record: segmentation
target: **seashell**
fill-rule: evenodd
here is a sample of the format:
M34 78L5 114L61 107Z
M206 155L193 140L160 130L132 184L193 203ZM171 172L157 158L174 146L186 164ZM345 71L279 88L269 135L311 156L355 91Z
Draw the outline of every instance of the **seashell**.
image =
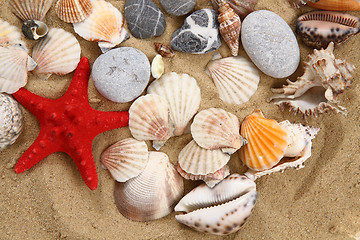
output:
M174 52L171 47L166 45L159 42L154 42L155 48L158 53L163 57L170 58L174 57Z
M285 130L274 120L265 118L260 110L256 109L253 113L245 118L241 125L240 134L248 140L248 143L239 150L239 155L244 164L251 169L258 171L269 169L277 164L284 155L287 145L287 140L288 136Z
M164 72L165 69L163 68L165 67L164 64L162 57L160 54L157 54L154 58L151 65L151 73L153 77L157 79L161 77Z
M0 93L0 150L4 149L14 143L19 136L21 132L23 124L23 115L22 111L18 102L8 95Z
M249 169L245 174L246 176L255 181L257 178L277 172L283 172L285 169L290 168L300 169L304 167L304 163L311 155L311 148L312 144L311 140L315 138L316 135L320 129L314 127L304 126L300 124L292 124L287 120L279 123L279 125L287 132L288 136L287 148L284 154L284 156L277 165L276 164L273 168L261 171L256 171Z
M324 10L341 11L347 11L347 10L351 11L355 11L360 10L360 1L358 0L318 0L320 1L312 2L308 2L308 5L312 7Z
M239 132L240 128L240 123L238 119L235 115L224 110L219 108L212 108L201 111L194 118L194 120L191 126L191 133L195 141L199 146L203 148L212 150L216 149L220 149L226 153L231 154L238 150L242 146L247 143L246 139L240 136Z
M174 125L175 129L173 134L176 136L182 135L184 132L188 123L191 119L196 113L200 105L201 97L200 89L197 82L194 78L187 74L180 74L172 72L165 74L158 80L152 82L147 91L148 93L155 94L159 95L165 98L169 104L170 112L170 118Z
M309 55L309 61L305 63L305 73L294 82L287 80L288 85L284 85L283 88L276 89L272 89L272 92L276 94L271 97L275 104L279 106L283 109L285 106L289 106L291 110L297 113L302 113L304 117L310 116L311 115L316 117L320 113L331 111L340 112L346 115L346 109L340 105L336 98L340 94L351 85L352 73L355 69L354 65L348 63L344 60L336 59L333 53L334 43L331 42L325 50L314 50L313 54Z
M41 78L45 79L49 78L51 74L64 75L74 71L78 64L80 60L81 49L79 43L74 35L61 29L56 28L52 28L46 37L40 41L34 46L32 56L37 65L33 72Z
M210 150L202 148L193 140L192 140L183 148L179 154L178 158L178 162L181 168L187 173L195 175L206 175L212 173L214 173L225 166L231 157L218 149L214 150Z
M23 21L30 20L35 20L42 21L48 11L52 5L53 1L54 0L9 0L9 3L11 7L12 12Z
M213 59L207 64L205 72L212 78L215 85L219 93L220 99L227 103L234 104L241 104L247 102L256 91L260 80L259 71L252 62L241 56L233 57L221 58L221 55L214 55Z
M179 203L175 206L175 211L186 213L175 216L176 220L200 232L205 232L217 235L226 235L238 231L250 215L257 199L256 184L251 180L244 176L237 174L232 174L213 188L210 188L203 184L194 189L182 198Z
M93 9L91 14L82 22L77 23L73 23L74 29L76 33L85 39L89 41L93 41L97 42L100 48L103 53L109 50L129 38L129 34L127 32L124 27L124 19L122 15L118 9L114 7L111 3L101 0L92 1Z
M124 183L116 183L114 190L115 203L120 213L127 218L136 221L148 221L161 218L172 212L174 207L183 195L184 191L184 185L183 180L169 161L168 157L165 153L159 152L152 152L150 151L147 165L142 173Z
M24 35L28 38L32 40L37 40L41 38L46 36L48 32L48 28L46 24L40 21L36 20L28 20L24 22L22 26L22 31Z
M212 188L230 174L230 168L226 165L220 169L213 173L212 173L205 175L196 175L185 172L180 166L178 162L177 169L177 170L181 176L187 180L194 180L192 181L203 180L206 184L206 185Z
M9 45L19 44L25 47L25 43L22 41L21 40L21 35L18 28L9 24L9 23L0 19L0 46L4 46Z
M289 0L289 2L292 6L296 8L300 8L302 6L307 4L307 2L317 2L320 0Z
M222 1L218 10L219 12L218 18L219 24L219 30L221 35L226 43L230 49L233 56L237 56L238 54L239 46L239 42L241 26L241 22L240 18L234 11L227 3Z
M338 12L326 11L315 11L313 12L305 13L298 18L296 22L296 33L301 37L303 42L307 45L311 47L319 49L322 48L326 48L330 42L334 42L335 45L339 44L343 42L360 31L360 20L356 17L349 14L342 13Z
M146 143L143 141L138 141L132 138L127 138L117 142L109 147L102 153L100 158L103 165L110 173L115 180L119 182L124 182L130 179L139 175L143 171L146 166L148 159L148 149Z
M159 150L171 136L172 130L169 120L169 107L166 99L160 96L153 94L148 94L141 97L134 101L129 110L129 128L133 137L138 140L153 140L153 147L157 150Z
M242 20L249 14L254 11L255 5L257 4L258 0L211 0L211 2L214 8L217 9L221 6L222 2L226 2Z
M92 10L92 5L91 0L60 0L56 3L55 7L55 11L58 17L63 21L69 23L75 23L80 22L84 20L91 14Z

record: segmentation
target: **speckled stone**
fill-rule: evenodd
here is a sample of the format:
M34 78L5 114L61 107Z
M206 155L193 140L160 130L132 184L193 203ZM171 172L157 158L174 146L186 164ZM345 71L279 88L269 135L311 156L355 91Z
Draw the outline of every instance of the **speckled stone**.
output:
M159 1L161 5L167 13L172 14L170 15L180 16L184 15L190 12L194 7L196 3L196 0L159 0Z
M150 64L148 59L144 53L132 47L122 47L113 49L99 56L94 62L92 72L92 79L97 90L106 98L114 102L123 103L132 101L142 93L148 84L150 77Z
M266 74L275 78L284 78L289 76L295 72L299 64L300 58L300 50L295 36L292 30L286 22L279 16L273 12L266 10L259 10L248 15L242 23L241 34L241 41L246 52L257 67Z
M171 47L175 50L182 52L188 53L201 54L217 50L221 46L221 42L218 28L219 24L217 20L217 15L215 10L209 9L202 9L193 13L185 19L184 24L177 30L173 33L171 41Z
M130 31L134 37L143 39L148 38L155 36L160 36L164 31L166 26L165 17L161 11L152 0L126 0L125 5L124 13L127 23L128 27Z

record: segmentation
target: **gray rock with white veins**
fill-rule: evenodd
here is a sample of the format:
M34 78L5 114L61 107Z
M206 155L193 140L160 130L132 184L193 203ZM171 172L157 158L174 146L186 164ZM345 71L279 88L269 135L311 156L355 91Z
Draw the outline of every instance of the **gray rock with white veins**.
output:
M165 10L168 13L172 15L179 16L185 15L186 14L190 12L194 7L196 3L196 0L161 0L159 1L161 5Z

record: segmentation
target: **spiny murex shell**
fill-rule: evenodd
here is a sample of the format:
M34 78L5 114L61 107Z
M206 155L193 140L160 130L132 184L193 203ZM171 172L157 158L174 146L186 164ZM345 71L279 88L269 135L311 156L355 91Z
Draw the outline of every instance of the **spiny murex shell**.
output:
M109 170L114 179L119 182L124 182L130 179L139 175L143 170L146 166L148 159L148 149L146 143L143 141L138 141L132 138L126 138L110 146L102 153L100 158L102 163L105 168Z
M281 107L287 106L296 113L302 113L305 117L311 115L317 116L320 113L326 112L330 110L346 114L346 109L338 104L337 96L342 93L351 85L352 73L355 69L355 66L349 63L344 60L336 59L333 53L334 45L331 41L327 49L315 50L313 54L309 55L309 61L305 63L305 73L294 82L287 80L288 85L284 85L283 88L275 89L271 90L276 94L270 98L275 104Z
M17 16L24 21L29 20L37 20L42 21L48 11L52 5L53 0L9 0L10 5L12 10L16 16Z
M237 174L232 174L213 188L210 188L204 184L199 186L184 196L176 206L175 211L187 213L185 214L175 216L176 220L198 231L219 235L226 235L238 231L250 215L257 199L256 184L251 180L244 176Z
M184 191L184 185L182 177L177 172L174 167L169 161L168 157L165 153L159 152L151 152L150 150L148 162L143 172L138 176L131 179L124 183L116 183L114 191L115 202L121 214L130 219L136 221L145 221L154 220L165 216L172 212L174 207L183 195Z
M55 10L59 18L65 22L70 23L75 23L80 22L84 20L91 14L92 10L92 5L91 0L60 0L56 3L55 8Z

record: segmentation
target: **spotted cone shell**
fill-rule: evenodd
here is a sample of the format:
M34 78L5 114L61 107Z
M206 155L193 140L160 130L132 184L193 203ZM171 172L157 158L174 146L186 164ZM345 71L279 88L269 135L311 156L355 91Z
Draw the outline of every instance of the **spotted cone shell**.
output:
M56 13L61 20L68 23L73 23L80 22L84 20L91 14L92 10L92 5L91 0L60 0L55 4L55 9Z
M9 0L9 3L14 14L22 20L24 21L29 20L37 20L42 21L48 11L52 5L53 1L54 0Z

